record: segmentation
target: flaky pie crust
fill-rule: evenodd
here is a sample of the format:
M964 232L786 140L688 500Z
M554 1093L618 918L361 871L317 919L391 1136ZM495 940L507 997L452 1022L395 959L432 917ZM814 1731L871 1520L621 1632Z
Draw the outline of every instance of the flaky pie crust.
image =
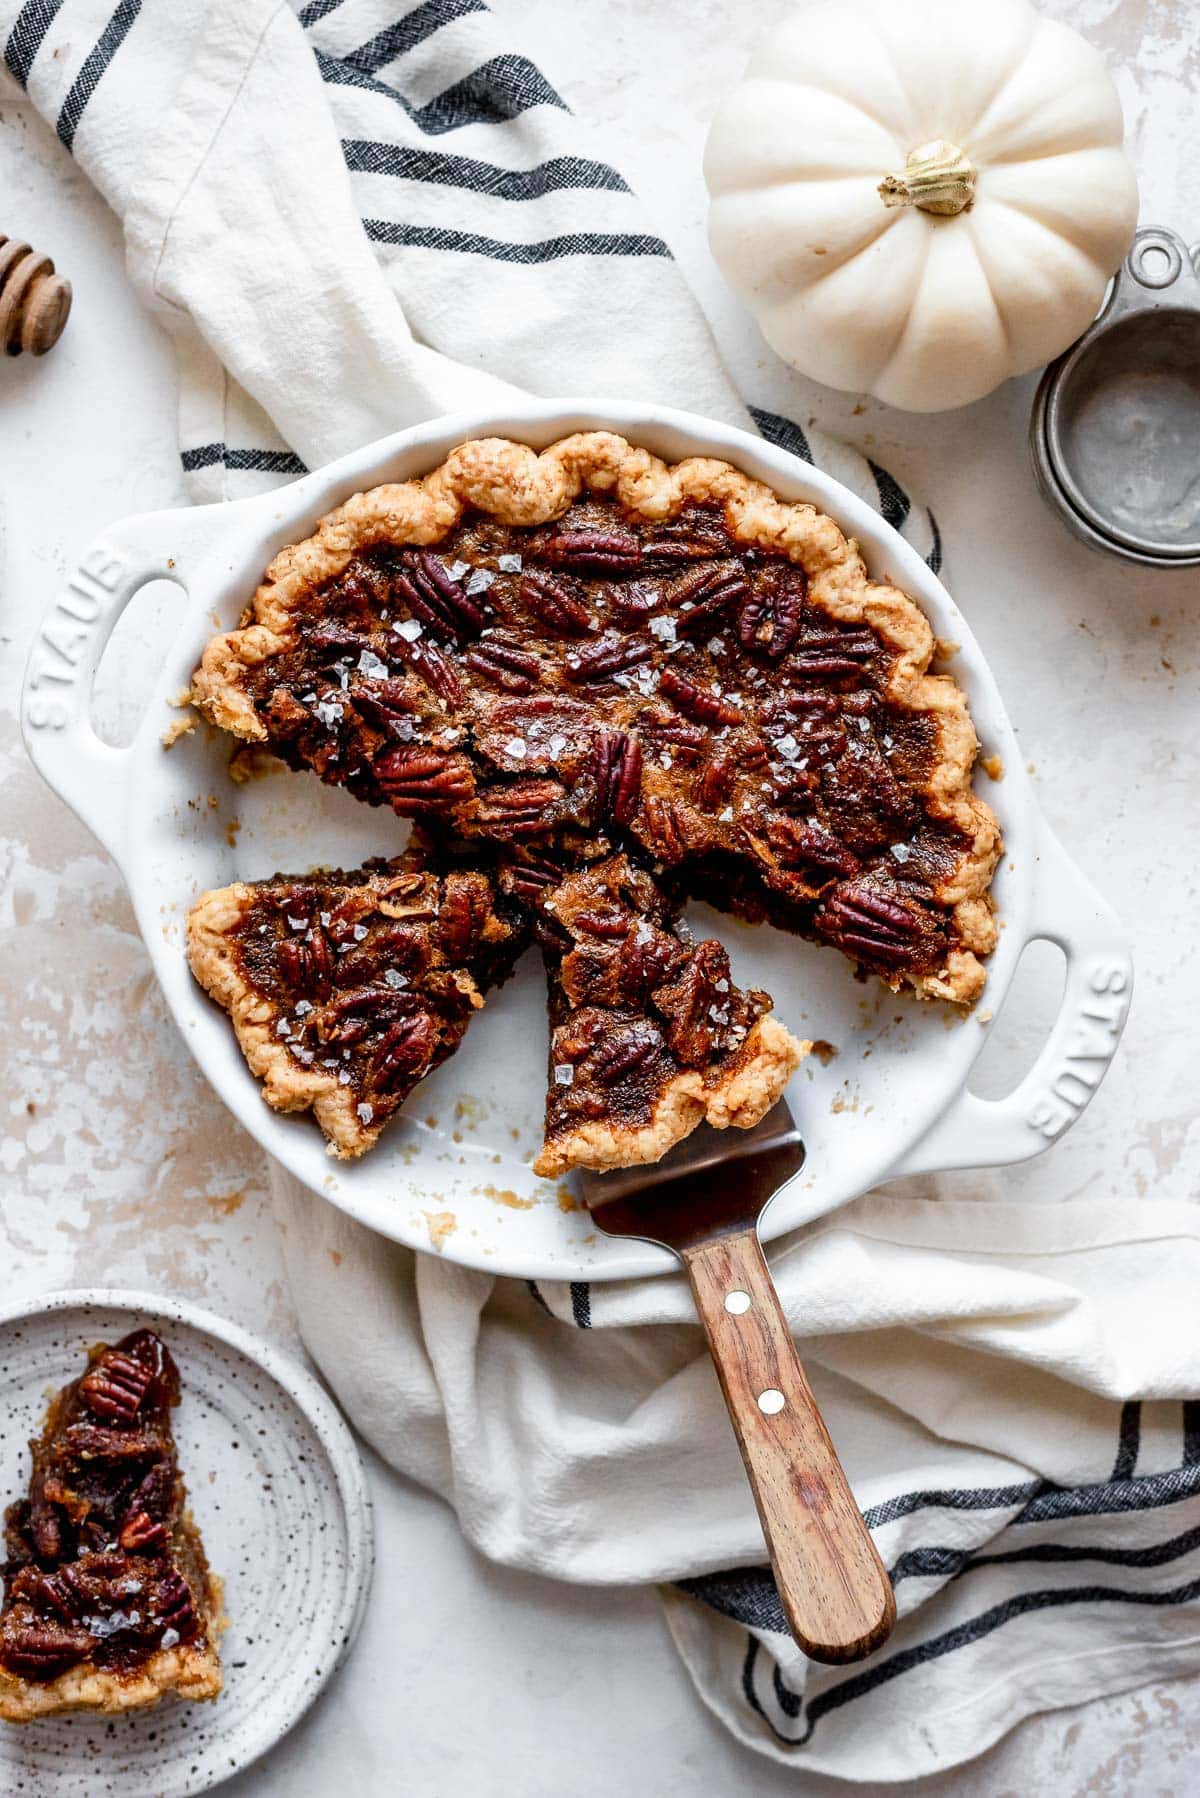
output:
M134 1670L124 1674L96 1666L91 1660L77 1663L49 1682L24 1681L0 1668L0 1720L20 1723L71 1710L88 1710L110 1715L154 1705L169 1694L193 1703L216 1699L224 1687L216 1641L228 1623L223 1613L223 1587L219 1576L208 1573L208 1604L204 1612L205 1640L158 1650ZM186 1527L195 1530L189 1517Z

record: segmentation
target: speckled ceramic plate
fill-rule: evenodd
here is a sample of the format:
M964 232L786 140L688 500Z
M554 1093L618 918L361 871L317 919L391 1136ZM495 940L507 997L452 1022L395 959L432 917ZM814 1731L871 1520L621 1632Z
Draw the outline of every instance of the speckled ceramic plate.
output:
M0 1312L0 1495L5 1505L24 1493L29 1472L28 1439L40 1427L49 1393L79 1372L86 1347L146 1322L159 1330L180 1365L184 1396L173 1422L183 1472L212 1567L224 1579L229 1626L220 1643L226 1688L214 1704L165 1702L111 1719L75 1713L25 1725L0 1725L0 1792L10 1798L177 1798L209 1790L258 1758L288 1731L323 1690L358 1631L373 1563L371 1514L361 1463L349 1431L318 1384L303 1370L239 1329L187 1302L120 1290L52 1294Z

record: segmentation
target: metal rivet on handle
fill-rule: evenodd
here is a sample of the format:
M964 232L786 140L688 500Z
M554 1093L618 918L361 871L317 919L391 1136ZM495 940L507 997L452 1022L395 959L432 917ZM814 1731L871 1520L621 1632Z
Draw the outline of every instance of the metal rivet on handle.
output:
M763 1414L774 1415L781 1411L784 1407L786 1401L783 1393L777 1389L769 1388L760 1393L757 1400L758 1405Z
M737 1315L745 1314L751 1307L752 1301L748 1293L741 1289L729 1292L724 1301L724 1306L727 1312Z
M1165 288L1176 280L1182 270L1182 256L1177 245L1169 235L1149 229L1139 232L1128 258L1128 266L1135 279L1143 286L1153 289Z

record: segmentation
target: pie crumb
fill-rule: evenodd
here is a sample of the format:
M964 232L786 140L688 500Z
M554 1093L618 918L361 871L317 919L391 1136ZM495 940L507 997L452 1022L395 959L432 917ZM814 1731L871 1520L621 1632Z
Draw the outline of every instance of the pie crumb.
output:
M989 778L994 782L1000 782L1004 777L1004 765L1001 757L996 752L980 759L980 765Z
M440 1253L443 1249L446 1241L457 1229L457 1217L453 1212L446 1210L436 1212L424 1211L423 1215L426 1221L432 1247Z
M480 1189L482 1195L511 1209L524 1210L533 1208L535 1201L530 1198L523 1198L510 1189L501 1189L489 1183Z
M160 740L164 750L169 750L179 739L195 730L198 719L196 713L190 712L173 719L162 733ZM173 701L174 705L180 701Z

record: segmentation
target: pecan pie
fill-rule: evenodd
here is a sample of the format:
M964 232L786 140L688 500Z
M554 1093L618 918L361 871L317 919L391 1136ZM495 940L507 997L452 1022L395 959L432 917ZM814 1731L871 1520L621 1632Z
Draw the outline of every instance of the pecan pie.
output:
M85 1371L52 1399L43 1431L31 1444L33 1468L27 1496L6 1512L5 1598L0 1618L0 1717L15 1722L78 1707L114 1712L150 1704L169 1692L193 1701L215 1698L223 1685L215 1640L221 1626L219 1581L210 1573L178 1468L169 1414L180 1398L179 1372L167 1348L150 1329L137 1329L113 1345L93 1348Z
M417 845L397 859L367 863L362 869L237 884L205 894L188 919L190 966L203 987L229 1012L248 1064L264 1082L263 1097L278 1111L313 1110L336 1155L351 1159L367 1150L419 1080L454 1052L485 992L507 978L527 939L526 917L518 901L499 891L493 876L473 868L429 869L427 848Z
M467 441L428 477L358 494L272 563L239 628L210 642L191 688L196 705L214 723L368 802L417 820L439 842L518 871L526 889L616 855L669 881L670 890L838 947L863 971L923 996L970 1004L981 990L996 931L989 889L1000 847L996 819L970 785L978 746L963 694L951 677L928 673L934 645L927 619L903 592L869 579L856 545L812 505L787 503L730 465L699 457L671 466L609 432L570 436L541 453L503 439Z
M754 1124L775 1101L809 1045L799 1045L770 1013L771 997L762 991L741 992L732 981L727 953L717 940L693 942L677 911L651 877L620 854L571 874L540 898L538 932L549 983L550 1067L544 1147L533 1168L551 1177L578 1165L596 1169L655 1161L703 1119L716 1127Z

